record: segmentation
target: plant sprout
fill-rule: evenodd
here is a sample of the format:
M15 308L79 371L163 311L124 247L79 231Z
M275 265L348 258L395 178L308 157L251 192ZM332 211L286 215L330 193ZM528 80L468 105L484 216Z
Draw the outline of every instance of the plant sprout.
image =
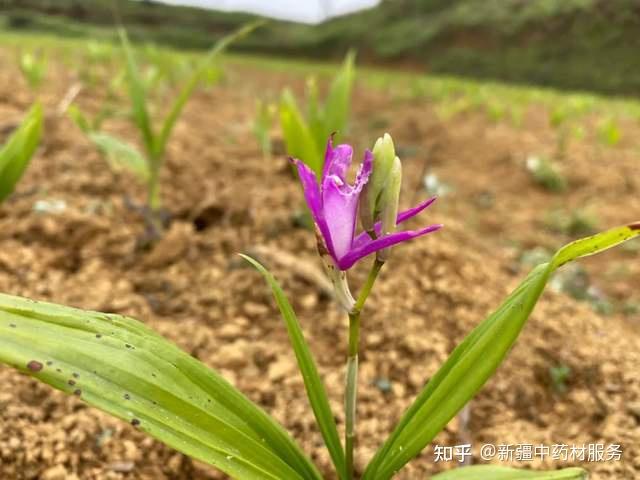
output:
M280 123L288 155L295 158L303 158L308 166L319 176L322 170L324 149L327 137L334 132L342 133L347 125L349 111L351 91L355 75L355 56L354 52L349 52L344 60L342 68L334 78L324 103L320 104L316 80L310 77L307 82L307 102L306 117L302 114L294 97L289 89L284 89L280 102Z
M538 265L495 311L466 336L422 390L362 472L354 472L353 451L357 447L356 424L357 358L359 351L360 316L383 266L389 263L389 275L393 274L393 257L389 257L389 247L435 230L436 226L414 232L394 232L397 224L424 209L428 201L407 212L396 214L402 167L389 137L385 135L365 157L364 165L354 187L347 183L344 176L351 161L351 146L329 144L320 186L307 163L296 159L307 200L317 226L319 253L333 279L336 293L349 318L349 340L346 350L347 375L345 392L346 438L341 442L326 391L296 314L275 277L258 262L244 256L266 279L284 320L310 404L339 479L387 480L418 455L483 386L511 349L553 273L568 262L604 251L640 235L640 221L619 227L565 245L547 261ZM280 425L215 372L136 320L121 315L92 312L0 294L0 361L114 415L189 456L214 466L236 479L321 480L319 470ZM460 468L433 476L433 480L523 480L527 479L574 480L587 478L585 470L576 468L539 472L487 465ZM356 300L352 303L346 274L355 261L362 262L375 251L370 273ZM365 232L354 237L355 221L352 212L359 210Z
M126 73L125 77L132 109L131 115L134 123L140 134L143 148L142 152L136 147L108 133L96 131L96 127L100 126L102 118L97 117L98 123L93 125L76 110L72 114L76 122L107 156L112 164L123 166L135 174L147 187L146 218L150 228L151 238L157 238L164 228L162 220L162 205L160 193L160 172L164 161L167 143L184 107L203 77L208 72L209 65L229 44L246 35L263 23L255 22L244 26L217 42L191 74L171 105L167 114L157 130L149 112L149 100L148 96L149 78L144 78L138 66L125 31L121 29L119 33L126 60Z
M529 171L535 182L552 192L564 192L567 188L567 181L563 175L561 174L556 165L545 156L530 155L526 161L526 169Z
M46 73L47 64L45 56L41 54L41 55L31 52L23 52L19 57L19 68L27 82L32 90L37 90L41 85L45 77Z
M276 106L266 101L258 100L256 103L256 116L253 123L253 131L262 151L263 156L267 158L271 156L272 145L271 144L270 130L273 123L276 112Z
M21 178L38 146L41 134L43 121L43 111L40 104L36 103L27 114L21 124L2 147L0 147L0 203L4 201L14 190L17 183Z

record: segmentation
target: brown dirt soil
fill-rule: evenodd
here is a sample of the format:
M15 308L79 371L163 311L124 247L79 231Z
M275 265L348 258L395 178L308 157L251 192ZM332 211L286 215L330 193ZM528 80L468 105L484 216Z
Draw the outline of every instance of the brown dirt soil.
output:
M141 319L224 376L286 426L330 479L330 462L313 420L280 317L264 281L237 257L238 252L260 251L260 246L294 254L302 266L290 271L267 255L262 259L270 266L291 298L316 357L341 428L346 319L304 269L319 269L312 233L294 226L293 210L303 202L301 190L282 155L264 160L250 132L256 96L276 92L286 81L301 89L302 78L233 66L220 86L196 93L177 126L163 174L163 197L175 218L165 238L149 253L135 248L145 226L126 199L143 200L144 190L127 173L115 173L67 118L50 118L44 144L14 196L0 208L0 291L85 308L125 314ZM404 207L416 198L424 163L456 189L412 224L440 222L447 226L442 232L396 249L366 308L363 324L357 464L361 470L423 385L467 332L491 311L525 275L517 260L521 246L560 246L568 237L545 228L545 212L558 205L570 209L590 205L604 227L640 219L640 180L635 146L624 143L606 151L586 141L571 143L564 168L572 186L566 195L552 195L534 185L522 166L526 153L551 151L554 140L541 112L531 109L522 128L490 123L480 114L467 114L442 122L426 100L398 101L379 91L358 89L350 138L361 149L386 130L393 134L405 162ZM509 357L471 404L469 425L462 432L456 419L436 439L437 444L454 445L469 437L476 448L483 443L578 444L598 442L623 444L623 461L585 464L595 479L634 479L640 475L640 339L637 316L598 316L589 305L547 290ZM0 366L0 479L217 479L225 476L160 444L130 426L11 369ZM619 250L583 262L597 284L621 302L639 299L637 250ZM8 55L0 60L0 122L11 125L31 101ZM434 464L431 447L396 476L401 479L420 479L452 465ZM55 71L42 94L51 111L74 78L62 67ZM565 395L554 393L548 369L564 364L572 368ZM67 207L62 213L33 213L37 200L63 200ZM124 120L112 120L106 128L134 141L135 133ZM89 110L97 101L84 91L78 102ZM363 281L367 266L359 266L352 275L355 286ZM524 466L555 468L558 464L523 463ZM371 126L373 117L386 123L383 129ZM491 207L477 200L482 196L493 198ZM389 381L389 391L379 388L380 380ZM625 274L613 275L622 266Z

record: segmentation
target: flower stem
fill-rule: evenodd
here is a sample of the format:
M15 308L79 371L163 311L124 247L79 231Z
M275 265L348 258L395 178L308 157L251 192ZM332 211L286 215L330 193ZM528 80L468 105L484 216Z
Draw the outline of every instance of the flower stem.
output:
M376 258L367 279L359 294L354 307L349 313L349 332L345 398L345 449L347 472L347 479L352 480L354 471L354 446L356 438L356 431L355 427L356 421L357 383L358 371L358 351L360 331L360 314L371 291L377 277L384 263Z

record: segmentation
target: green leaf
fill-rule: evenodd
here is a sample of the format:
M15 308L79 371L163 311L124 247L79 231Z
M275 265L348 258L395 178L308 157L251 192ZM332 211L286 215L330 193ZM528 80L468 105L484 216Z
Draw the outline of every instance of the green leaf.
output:
M71 104L67 111L69 117L83 133L88 134L92 130L90 121L84 113L80 109L77 105Z
M265 23L262 19L245 25L228 35L220 39L211 49L206 56L192 74L180 92L163 123L161 131L156 141L153 156L158 159L162 157L169 137L186 103L199 83L208 72L211 63L232 43L244 37L260 26Z
M530 479L539 480L586 480L588 476L587 472L580 468L568 468L560 470L548 471L533 471L487 465L480 465L478 466L465 467L447 471L433 476L431 480L526 480Z
M267 102L259 99L256 103L256 116L253 125L253 132L265 157L270 156L271 152L271 142L270 131L274 119L275 107Z
M38 146L40 140L43 122L43 111L40 104L36 103L27 114L21 124L0 150L0 202L4 201L13 191L17 183L21 178Z
M89 404L127 421L166 444L196 459L215 466L235 479L321 479L320 475L285 431L265 413L215 372L139 322L125 316L87 311L0 294L0 361L16 368L64 392L76 395Z
M22 73L32 89L37 89L43 82L46 72L46 57L43 55L39 55L29 52L23 52L19 58L19 66Z
M133 51L130 44L125 30L121 27L118 31L126 59L126 75L134 122L141 133L146 151L149 156L153 155L155 137L153 132L153 128L147 107L147 95L143 80L134 57Z
M277 281L270 272L265 269L259 262L245 255L240 255L261 273L269 284L286 325L290 340L294 350L298 364L312 409L326 445L341 480L347 478L344 450L341 445L337 429L324 386L318 372L312 355L294 311Z
M302 116L299 110L295 99L289 90L285 89L282 94L280 104L280 121L284 139L286 146L288 155L303 161L315 172L318 177L321 175L323 164L321 148L314 139L309 127ZM321 145L324 145L326 138Z
M550 262L539 265L529 274L520 286L515 289L498 309L479 325L456 347L440 370L435 374L404 415L389 438L376 454L366 469L363 479L387 480L413 458L440 432L449 421L478 391L497 369L517 338L553 272L562 265L581 257L595 254L640 235L640 222L606 231L596 235L573 242L558 250Z
M150 175L148 163L142 153L135 147L111 135L101 132L89 132L87 135L91 140L107 158L111 166L115 170L128 169L143 181L147 181Z
M330 88L325 104L324 113L325 131L321 138L316 137L316 141L322 146L332 132L337 132L342 135L346 129L349 114L350 102L352 88L355 77L355 51L350 51L347 55L344 61L341 69L334 79Z

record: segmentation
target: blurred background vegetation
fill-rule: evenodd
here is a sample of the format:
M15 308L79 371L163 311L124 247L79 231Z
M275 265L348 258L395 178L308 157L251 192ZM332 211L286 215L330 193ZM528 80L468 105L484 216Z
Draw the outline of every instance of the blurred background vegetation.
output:
M640 49L640 4L635 0L384 0L378 8L339 18L318 26L311 26L274 22L237 44L235 48L243 51L310 58L340 59L351 46L358 49L360 61L368 64L401 66L409 70L449 74L566 89L588 90L607 94L634 95L640 94L640 64L637 60ZM0 0L0 26L3 30L32 32L37 31L72 37L87 36L98 39L115 39L113 25L119 17L134 41L150 41L181 48L206 49L217 39L247 21L248 15L216 12L184 7L171 7L147 1L117 0Z

